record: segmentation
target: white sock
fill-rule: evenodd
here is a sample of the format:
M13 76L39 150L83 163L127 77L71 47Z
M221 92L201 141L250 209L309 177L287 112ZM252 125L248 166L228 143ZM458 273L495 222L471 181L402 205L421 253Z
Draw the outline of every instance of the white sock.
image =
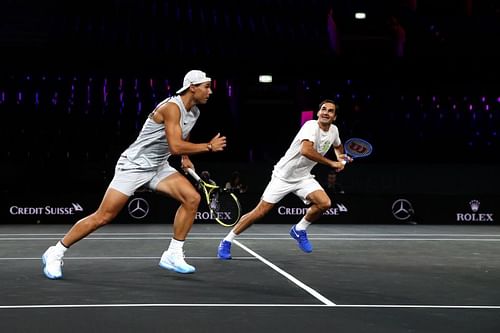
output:
M173 251L182 251L184 245L184 241L180 241L173 238L172 237L168 250Z
M64 254L67 250L68 248L64 246L61 242L60 240L55 246L55 249L60 253Z
M309 222L303 218L296 224L296 230L306 230L311 224L311 222Z
M232 242L237 235L231 230L224 239L226 241Z

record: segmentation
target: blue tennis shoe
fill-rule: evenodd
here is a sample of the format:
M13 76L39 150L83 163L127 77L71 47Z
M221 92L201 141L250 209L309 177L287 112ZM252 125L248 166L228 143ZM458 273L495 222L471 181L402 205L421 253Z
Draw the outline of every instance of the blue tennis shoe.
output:
M223 260L227 260L232 259L231 252L231 247L232 243L228 241L222 240L219 245L217 254L218 258L222 259Z
M313 252L312 251L312 246L308 239L307 234L305 230L296 230L296 225L294 225L290 230L290 236L297 241L299 248L303 251L307 253Z

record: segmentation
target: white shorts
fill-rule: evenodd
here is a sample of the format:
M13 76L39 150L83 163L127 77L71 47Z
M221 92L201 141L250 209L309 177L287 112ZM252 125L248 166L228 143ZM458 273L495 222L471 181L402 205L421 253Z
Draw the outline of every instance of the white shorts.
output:
M273 176L271 180L264 191L261 199L269 203L275 204L284 198L287 194L292 193L301 199L306 205L310 203L306 198L309 194L317 190L323 190L320 184L314 178L310 178L296 182L287 182L281 179L277 178Z
M167 163L162 164L157 170L145 170L140 168L130 169L122 169L123 164L119 161L115 169L115 173L109 187L119 191L128 196L132 196L137 189L143 186L155 191L159 182L174 173L178 171Z

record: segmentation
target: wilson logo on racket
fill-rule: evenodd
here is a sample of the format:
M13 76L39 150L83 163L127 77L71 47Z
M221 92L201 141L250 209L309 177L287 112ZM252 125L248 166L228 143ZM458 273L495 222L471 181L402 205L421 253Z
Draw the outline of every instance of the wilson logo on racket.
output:
M365 154L367 152L368 148L355 142L353 142L349 144L349 150L354 151L357 153L361 154Z
M360 157L364 157L369 156L372 152L373 149L371 144L365 140L360 138L350 138L345 142L344 147L345 153L354 158Z

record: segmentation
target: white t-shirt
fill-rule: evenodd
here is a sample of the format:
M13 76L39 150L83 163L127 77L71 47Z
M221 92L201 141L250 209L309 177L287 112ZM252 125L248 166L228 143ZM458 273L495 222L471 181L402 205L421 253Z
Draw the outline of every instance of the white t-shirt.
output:
M275 164L273 171L273 176L289 182L294 182L314 177L311 173L312 168L318 163L307 158L300 153L300 149L302 141L307 140L312 142L315 149L323 156L328 152L332 145L336 147L341 145L338 129L335 125L331 124L329 130L325 132L320 128L317 120L310 120L305 122L293 140L290 146L283 157Z

